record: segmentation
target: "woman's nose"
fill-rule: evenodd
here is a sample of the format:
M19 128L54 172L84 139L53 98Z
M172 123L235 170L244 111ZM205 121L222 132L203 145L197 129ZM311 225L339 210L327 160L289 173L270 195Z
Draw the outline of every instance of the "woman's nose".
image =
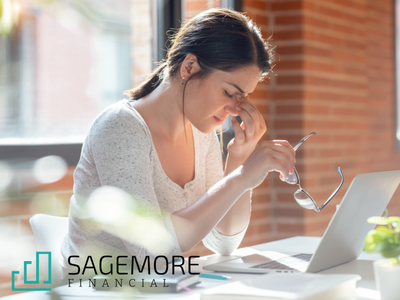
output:
M236 106L238 105L235 105L231 104L224 107L225 112L229 114L230 115L234 116L238 116L238 114L236 110Z
M240 105L240 100L239 102L236 98L235 101L232 101L224 107L225 112L229 114L230 115L234 116L238 116L238 113L236 109L237 106Z

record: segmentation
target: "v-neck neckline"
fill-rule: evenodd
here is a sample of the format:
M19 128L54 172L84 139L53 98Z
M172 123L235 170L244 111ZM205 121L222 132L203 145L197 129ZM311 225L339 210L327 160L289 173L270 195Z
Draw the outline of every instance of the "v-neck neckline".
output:
M162 171L164 177L173 185L179 188L179 190L184 191L197 179L198 161L198 138L196 129L191 123L192 134L193 138L194 158L195 158L194 165L194 176L192 180L186 183L185 184L183 188L178 184L171 179L169 177L165 172L158 155L156 148L154 144L152 135L150 130L146 122L139 112L135 109L135 107L130 104L128 100L127 99L127 103L130 108L138 115L144 124L147 131L150 137L152 146L158 165Z

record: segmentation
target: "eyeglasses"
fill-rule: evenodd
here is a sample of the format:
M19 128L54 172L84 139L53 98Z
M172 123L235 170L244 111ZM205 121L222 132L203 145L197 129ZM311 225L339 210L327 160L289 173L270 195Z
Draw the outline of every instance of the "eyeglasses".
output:
M340 167L338 167L338 171L341 177L341 182L337 188L328 199L321 207L318 207L316 203L312 197L300 186L300 181L299 176L295 167L293 174L289 174L288 179L287 177L286 182L290 184L294 184L298 185L299 189L294 193L294 197L297 203L302 207L308 209L313 209L317 212L319 212L328 204L341 188L343 183L343 175L341 171ZM317 133L312 132L301 140L293 149L296 151L302 143L312 135Z

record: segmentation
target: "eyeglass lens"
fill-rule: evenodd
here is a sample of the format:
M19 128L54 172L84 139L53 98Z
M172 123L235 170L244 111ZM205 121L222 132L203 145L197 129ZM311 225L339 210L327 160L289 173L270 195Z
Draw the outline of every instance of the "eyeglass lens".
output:
M300 185L300 178L295 167L293 174L289 174L287 178L286 177L286 182L290 184L297 184L299 188L294 194L294 197L297 203L302 207L308 209L313 209L318 212L322 210L330 201L336 194L342 186L343 182L343 176L340 167L338 167L338 171L341 177L341 182L338 187L321 207L318 207L315 202L308 193L303 190ZM309 136L316 134L314 131L301 140L294 148L295 151Z
M315 209L315 205L313 201L309 198L310 197L301 190L300 189L295 192L294 197L297 203L304 208L309 209Z
M302 207L308 209L315 209L316 208L314 203L310 197L303 191L300 185L300 179L297 171L294 167L294 171L293 174L289 174L288 178L287 178L286 182L290 184L297 184L300 188L294 193L294 197L297 203Z

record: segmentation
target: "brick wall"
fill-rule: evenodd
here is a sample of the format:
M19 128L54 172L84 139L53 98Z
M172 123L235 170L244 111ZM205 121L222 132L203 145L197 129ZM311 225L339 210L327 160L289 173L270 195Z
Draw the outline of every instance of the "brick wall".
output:
M336 170L338 166L342 168L345 180L342 190L322 212L318 213L300 208L293 199L294 187L279 181L277 174L270 174L265 182L254 191L252 220L241 247L297 235L321 235L354 176L359 173L396 169L400 169L400 156L395 144L394 94L393 1L351 0L288 1L284 0L243 0L243 9L260 27L264 37L273 36L271 41L276 47L276 66L267 83L260 83L251 98L265 117L268 126L267 139L286 139L294 145L304 136L313 131L318 132L298 150L296 167L299 172L303 186L320 205L338 185L340 178ZM71 168L64 179L51 185L37 186L32 180L30 171L19 171L13 184L15 193L11 195L0 195L0 236L8 236L8 242L0 247L0 252L7 250L8 257L0 262L0 296L11 294L10 283L11 270L22 270L22 261L28 257L9 256L22 245L27 248L35 245L28 221L29 217L38 212L66 216L73 185ZM201 0L185 0L185 17L191 17L202 10L219 5L219 1ZM400 215L399 191L389 206L389 215ZM200 243L186 255L203 255L211 253Z
M293 194L297 188L281 182L276 174L270 174L265 182L253 192L253 213L248 231L241 246L245 246L298 235L308 235L321 236L353 178L360 173L400 169L400 155L395 145L394 58L393 1L372 1L366 0L332 1L243 0L243 9L260 27L264 37L272 37L271 42L276 48L276 67L267 82L259 84L251 99L263 114L268 126L266 139L287 139L293 146L304 136L313 131L317 132L298 150L296 167L301 177L302 187L306 189L321 206L341 181L336 167L341 167L345 180L340 192L321 213L303 209L294 201ZM400 215L400 191L398 190L389 206L389 215ZM189 253L203 255L210 253L200 243Z
M280 58L275 70L276 76L270 81L268 102L270 110L267 116L270 131L269 138L286 138L294 144L303 136L313 131L319 133L308 140L297 152L297 168L300 174L303 186L321 205L329 196L341 180L336 168L341 167L345 178L345 182L342 189L334 200L320 213L301 210L293 200L294 187L289 187L275 178L270 179L270 197L273 204L272 221L275 225L272 234L274 239L300 234L307 235L322 235L338 204L355 175L360 173L399 169L400 165L400 156L395 144L394 62L393 1L273 1L267 1L268 31L273 34L273 40ZM400 214L399 192L389 206L389 214L394 215Z

